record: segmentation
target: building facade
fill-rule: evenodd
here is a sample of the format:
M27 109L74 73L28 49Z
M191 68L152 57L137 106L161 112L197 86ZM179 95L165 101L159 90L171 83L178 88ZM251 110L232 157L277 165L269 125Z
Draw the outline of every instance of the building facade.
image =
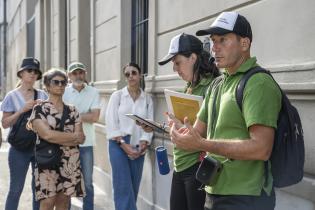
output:
M7 44L6 89L11 90L17 81L16 75L21 59L26 56L34 56L40 60L43 72L52 67L65 67L73 61L82 61L88 68L88 78L92 85L100 90L102 106L101 117L96 125L97 147L95 147L95 162L94 173L95 183L110 196L112 191L111 180L111 171L108 157L107 140L105 130L105 111L107 103L112 92L126 85L122 71L122 67L131 60L140 64L145 75L145 89L153 95L155 111L155 120L160 122L165 121L163 114L166 110L166 104L163 92L165 88L181 91L185 84L173 71L170 63L162 67L157 65L157 61L163 57L168 50L170 39L174 36L183 32L193 34L199 29L207 27L211 24L217 15L223 11L236 11L246 16L251 23L253 32L252 55L257 56L259 64L269 69L299 111L302 119L304 130L306 149L305 175L302 182L289 188L277 190L277 210L288 210L299 209L308 210L315 209L315 143L312 139L314 131L315 114L314 110L315 104L315 26L312 21L315 16L315 2L311 0L280 0L276 1L268 0L219 0L213 1L201 0L195 1L183 0L179 1L169 0L134 0L130 1L118 0L9 0L7 4ZM156 134L150 151L146 156L143 177L138 202L139 209L143 210L152 209L160 210L168 209L171 179L171 174L163 176L159 174L155 161L154 148L163 143L167 145L170 161L172 160L172 145L169 140L160 135Z

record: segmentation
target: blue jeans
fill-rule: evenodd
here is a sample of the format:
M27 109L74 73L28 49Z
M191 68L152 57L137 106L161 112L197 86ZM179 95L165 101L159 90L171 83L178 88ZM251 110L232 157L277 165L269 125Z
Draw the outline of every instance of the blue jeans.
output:
M92 146L89 146L85 147L80 147L80 158L81 168L84 180L86 192L86 196L83 199L83 210L93 210L94 208L94 196L93 177L93 171L94 161L93 152L93 148Z
M113 191L115 207L116 210L137 210L136 203L140 184L142 175L144 160L144 155L134 160L130 160L125 152L121 148L114 140L109 140L109 157L112 169L112 173ZM124 139L128 144L130 141L130 136L125 136Z
M33 202L33 210L39 210L39 204L40 203L35 200L35 189L34 174L34 170L35 160L33 151L29 151L23 152L17 150L13 147L10 147L8 155L8 161L10 173L10 181L9 192L8 192L5 206L5 210L17 210L21 194L23 190L27 173L30 164L31 162L32 172L32 180Z

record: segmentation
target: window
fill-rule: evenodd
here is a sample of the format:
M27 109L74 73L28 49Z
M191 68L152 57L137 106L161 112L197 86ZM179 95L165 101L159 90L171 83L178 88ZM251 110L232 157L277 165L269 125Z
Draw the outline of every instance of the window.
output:
M132 41L131 48L131 61L136 63L141 67L142 73L143 75L147 74L148 68L148 4L148 0L132 0L132 18L131 41ZM142 84L143 89L144 88L144 84Z

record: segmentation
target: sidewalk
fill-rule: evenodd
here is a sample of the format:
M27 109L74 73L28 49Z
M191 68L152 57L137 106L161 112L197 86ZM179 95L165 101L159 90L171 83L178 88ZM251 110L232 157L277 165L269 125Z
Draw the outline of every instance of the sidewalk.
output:
M9 172L7 156L8 158L8 151L10 146L7 142L3 142L0 151L0 210L4 209L5 205L6 196L8 191L9 185ZM31 178L31 167L29 169L25 183L23 192L20 199L19 206L19 210L31 210L32 202ZM95 200L94 210L114 210L113 204L112 200L109 200L107 194L94 184L95 194L94 198ZM72 205L71 210L82 210L82 199L72 198ZM2 129L3 133L3 139L6 139L7 134L9 129ZM0 112L0 120L2 117L2 112Z

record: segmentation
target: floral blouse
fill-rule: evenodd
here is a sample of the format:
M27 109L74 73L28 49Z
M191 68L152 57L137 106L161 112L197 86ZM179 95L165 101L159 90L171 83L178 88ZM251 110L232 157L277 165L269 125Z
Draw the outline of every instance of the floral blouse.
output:
M80 165L79 152L79 146L66 146L60 145L61 150L63 152L59 168L53 169L41 169L35 163L35 182L36 196L37 200L39 200L55 196L56 194L61 192L68 196L81 197L85 195L84 183ZM62 113L59 113L52 103L47 101L35 106L32 113L27 126L32 130L32 120L39 119L43 121L43 123L47 123L52 130L57 130L59 129ZM79 113L74 106L69 106L70 112L66 118L64 125L64 132L74 132L75 124L81 122L80 118Z

